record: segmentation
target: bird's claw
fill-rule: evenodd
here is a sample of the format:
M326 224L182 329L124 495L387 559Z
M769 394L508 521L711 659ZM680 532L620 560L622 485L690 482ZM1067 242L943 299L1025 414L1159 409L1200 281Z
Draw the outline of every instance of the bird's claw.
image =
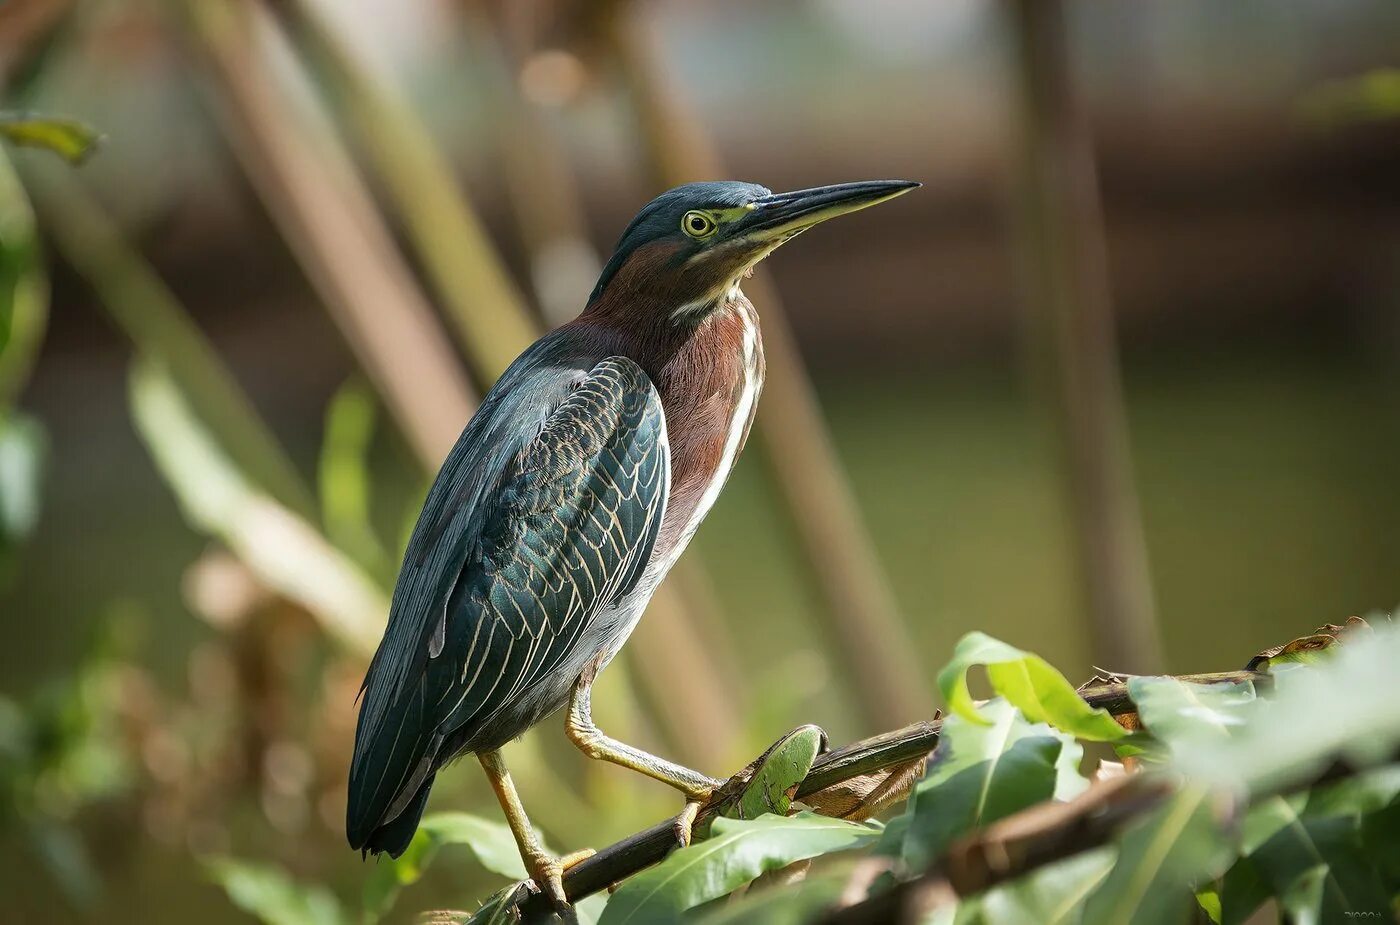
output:
M674 820L673 827L679 847L683 848L691 845L693 834L693 827L700 810L705 802L689 798L682 810Z
M595 849L583 849L557 858L541 852L532 854L525 858L527 871L537 887L562 914L571 908L563 888L563 875L570 869L596 853Z

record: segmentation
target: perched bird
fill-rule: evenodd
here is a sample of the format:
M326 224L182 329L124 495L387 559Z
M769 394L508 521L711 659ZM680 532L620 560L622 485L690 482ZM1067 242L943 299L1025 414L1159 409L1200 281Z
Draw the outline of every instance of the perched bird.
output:
M739 286L757 263L782 244L821 221L890 199L920 184L904 181L869 181L776 194L758 185L736 182L693 183L672 189L647 204L627 227L580 316L540 339L515 361L491 390L443 464L412 534L394 592L387 630L365 677L349 783L347 835L353 849L399 856L415 833L437 772L453 758L474 753L491 781L534 882L562 906L562 871L590 852L559 859L546 855L533 832L500 754L501 747L568 703L567 736L588 755L636 770L683 791L691 808L708 799L720 781L611 739L596 729L588 712L591 679L622 647L660 581L681 554L722 488L748 435L765 372L758 316Z

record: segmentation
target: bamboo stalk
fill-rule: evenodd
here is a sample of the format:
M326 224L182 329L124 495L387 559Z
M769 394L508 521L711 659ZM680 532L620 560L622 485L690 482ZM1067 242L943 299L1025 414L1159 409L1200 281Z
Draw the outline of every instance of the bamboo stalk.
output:
M1094 663L1136 672L1155 670L1162 662L1140 508L1134 487L1114 332L1103 223L1090 135L1072 84L1061 0L1008 0L1007 14L1013 42L1020 142L1017 152L1016 224L1022 260L1027 345L1041 390L1049 403L1071 523Z
M821 592L826 607L819 610L836 657L847 665L865 721L876 726L904 722L926 711L932 697L914 653L915 647L901 618L833 446L780 299L767 276L760 274L744 285L762 314L767 373L757 424L770 481L790 519L814 584ZM714 145L669 83L635 17L624 15L627 4L613 4L602 25L609 50L620 71L656 185L662 187L726 175Z
M314 132L269 80L270 68L253 35L250 8L222 0L176 0L206 57L214 99L234 150L260 198L420 458L431 472L444 459L476 405L474 393L367 191L336 140Z

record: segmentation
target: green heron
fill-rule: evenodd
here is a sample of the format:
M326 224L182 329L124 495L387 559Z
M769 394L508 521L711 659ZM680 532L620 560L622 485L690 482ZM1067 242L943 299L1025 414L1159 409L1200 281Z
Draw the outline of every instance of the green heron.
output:
M387 630L365 676L349 783L347 834L352 848L401 855L418 825L437 771L458 755L476 754L498 797L530 874L555 903L563 905L562 872L591 851L555 859L541 849L500 754L501 747L568 703L567 735L587 756L623 765L683 792L690 818L721 782L605 736L591 721L589 691L594 675L621 649L654 591L714 503L747 437L765 370L757 314L739 284L772 250L819 222L890 199L920 185L909 181L869 181L776 194L758 185L736 182L693 183L672 189L647 204L627 227L580 316L539 340L515 361L491 390L443 464L412 534L394 592Z

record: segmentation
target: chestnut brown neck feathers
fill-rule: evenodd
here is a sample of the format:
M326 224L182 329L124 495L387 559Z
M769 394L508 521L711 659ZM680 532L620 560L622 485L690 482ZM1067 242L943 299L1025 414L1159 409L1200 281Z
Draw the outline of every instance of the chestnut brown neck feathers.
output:
M656 550L658 558L674 559L709 508L747 438L765 370L757 313L739 288L723 289L713 303L698 304L660 282L675 275L661 271L660 263L668 258L664 244L639 249L571 326L598 342L605 351L630 358L648 374L659 393L665 415L671 455L671 489Z

